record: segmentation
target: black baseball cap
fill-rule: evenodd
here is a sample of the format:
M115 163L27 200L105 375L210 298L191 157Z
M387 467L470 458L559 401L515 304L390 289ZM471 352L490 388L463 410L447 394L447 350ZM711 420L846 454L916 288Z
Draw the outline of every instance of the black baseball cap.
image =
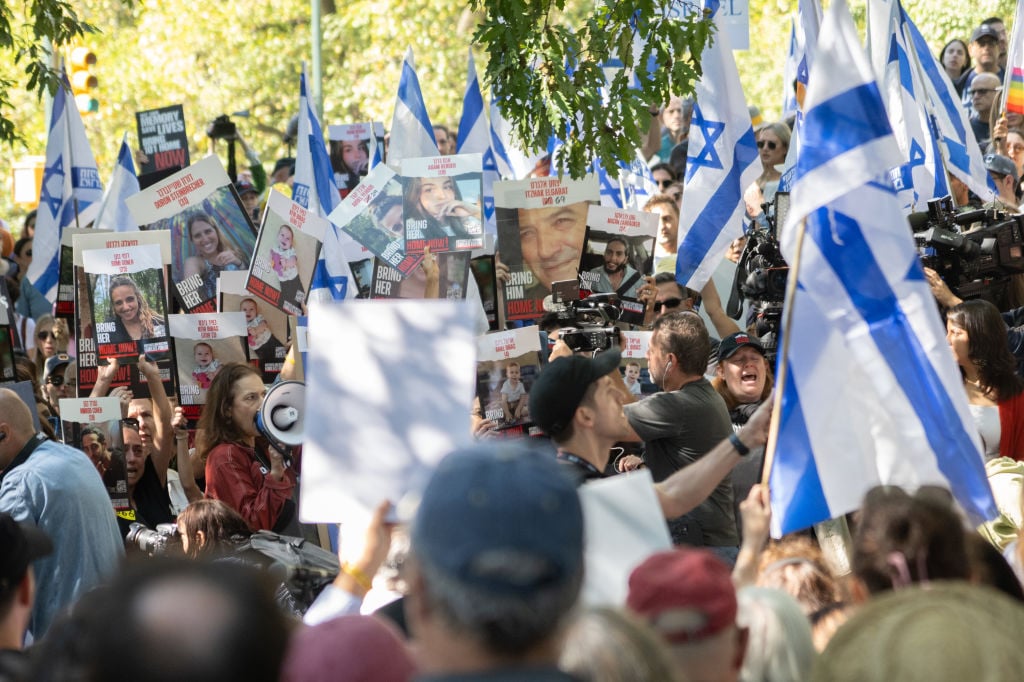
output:
M999 41L1000 39L1000 33L994 26L987 24L983 24L976 28L972 34L971 43L976 42L983 37L989 37Z
M765 355L764 348L758 339L742 331L731 334L720 341L718 355L719 359L727 359L737 352L741 347L748 346L755 348L760 354Z
M5 596L20 583L31 561L50 554L53 550L52 542L46 533L33 525L17 523L10 514L0 513L0 597Z
M592 358L575 355L556 359L548 364L543 370L530 391L530 416L550 437L557 437L569 425L589 386L595 381L608 374L619 366L622 354L617 350L608 350Z

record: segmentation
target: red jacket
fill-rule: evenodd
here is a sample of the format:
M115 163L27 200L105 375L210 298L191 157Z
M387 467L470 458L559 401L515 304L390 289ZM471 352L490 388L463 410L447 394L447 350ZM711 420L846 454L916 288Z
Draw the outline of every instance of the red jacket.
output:
M273 479L269 474L264 472L254 450L236 443L221 443L209 452L205 468L207 497L220 500L236 510L245 519L251 530L272 530L287 502L292 499L297 480L295 472L289 467L280 481Z
M1024 461L1024 391L1016 396L998 403L1001 431L999 452L1000 456L1006 456L1018 461Z

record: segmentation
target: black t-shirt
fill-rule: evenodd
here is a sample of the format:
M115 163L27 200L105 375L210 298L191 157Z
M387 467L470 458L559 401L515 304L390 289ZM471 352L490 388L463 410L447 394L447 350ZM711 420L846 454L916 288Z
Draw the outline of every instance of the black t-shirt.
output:
M166 486L161 484L160 480L150 457L147 457L144 464L144 471L134 490L135 514L134 522L140 523L151 529L155 529L157 525L164 523L174 523L176 518L171 511L171 505ZM118 514L118 521L122 537L126 537L133 521Z

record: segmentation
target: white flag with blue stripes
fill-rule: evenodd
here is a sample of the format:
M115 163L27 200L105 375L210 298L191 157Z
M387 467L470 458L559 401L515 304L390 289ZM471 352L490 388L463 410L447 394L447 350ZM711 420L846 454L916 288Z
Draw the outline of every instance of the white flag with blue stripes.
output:
M300 80L300 98L295 170L293 181L292 199L308 210L325 219L341 201L323 136L322 127L308 95L306 74L304 65ZM347 235L341 232L331 222L331 229L326 231L320 255L310 288L310 300L341 300L355 297L357 292L348 263L351 253L354 258L360 257L361 247Z
M125 204L125 199L139 192L140 188L132 157L132 152L127 142L127 132L123 137L115 167L93 226L98 229L120 232L136 231L140 229L134 217Z
M929 112L938 137L947 169L963 182L983 201L990 201L997 194L995 186L984 166L983 158L977 139L969 123L967 111L963 106L950 79L910 17L903 11L902 16L907 34L923 74L923 84L928 97Z
M458 154L480 153L482 157L482 203L485 234L494 236L487 241L492 246L497 234L494 209L493 184L501 178L498 172L494 153L491 146L491 130L484 111L485 105L475 67L475 62L471 49L468 56L467 75L467 83L463 103L463 112L460 120L456 148Z
M796 162L799 154L802 122L809 73L813 64L821 23L821 10L819 0L798 0L797 14L793 25L794 53L793 57L795 74L794 79L795 119L783 171L777 187L777 192L789 192L795 172Z
M390 133L390 141L387 156L387 163L393 168L398 169L402 160L406 158L416 158L440 155L420 87L414 64L413 51L409 47L403 62Z
M979 435L968 410L966 395L895 191L884 174L901 159L878 89L844 0L834 0L826 14L806 100L803 143L791 197L791 210L782 234L783 251L788 263L797 263L796 238L799 223L806 222L796 295L785 304L793 319L783 333L789 344L770 488L775 536L858 509L865 491L881 483L913 488L927 484L947 486L972 518L991 518L995 510L983 463Z
M59 254L63 228L76 226L76 215L80 215L92 204L102 199L103 189L96 163L85 133L85 129L73 98L69 97L70 87L65 76L62 85L54 95L46 149L46 159L42 180L33 246L33 259L26 274L34 286L52 302L56 300L59 275Z
M743 234L744 191L762 172L751 121L721 15L715 17L718 27L712 45L706 47L701 58L703 75L695 85L696 98L690 128L687 163L676 266L676 281L687 287L700 291L720 263L729 244Z
M927 201L949 195L949 185L939 149L939 143L932 132L925 104L924 84L917 66L916 55L911 51L900 0L877 0L868 5L868 30L867 34L868 54L882 90L882 94L896 140L903 155L903 163L888 172L899 198L905 214L925 210Z

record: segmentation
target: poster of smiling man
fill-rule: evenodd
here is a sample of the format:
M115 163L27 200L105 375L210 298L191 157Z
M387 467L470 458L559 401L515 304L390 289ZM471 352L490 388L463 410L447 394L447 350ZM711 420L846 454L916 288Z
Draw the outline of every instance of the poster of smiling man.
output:
M653 273L653 251L658 222L658 214L599 206L589 206L587 244L580 262L581 298L591 293L616 295L621 312L620 321L633 324L643 324L645 307L638 299L639 288L645 284L644 276Z
M215 311L216 281L220 272L248 270L256 241L256 233L234 188L218 157L209 156L125 200L126 204L139 225L144 225L146 230L170 229L172 248L172 287L178 304L185 312L211 312Z

